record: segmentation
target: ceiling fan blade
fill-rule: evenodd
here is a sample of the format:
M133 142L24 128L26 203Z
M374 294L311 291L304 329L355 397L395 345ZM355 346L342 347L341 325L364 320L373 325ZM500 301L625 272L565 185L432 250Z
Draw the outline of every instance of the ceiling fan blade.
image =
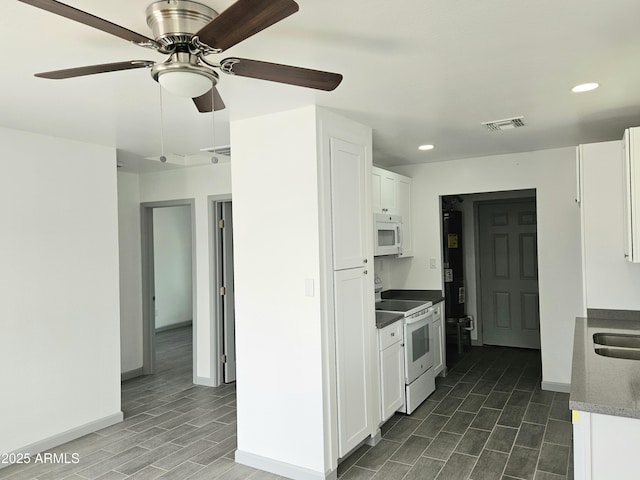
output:
M202 42L216 49L225 50L298 11L299 5L293 0L238 0L195 34Z
M341 74L334 73L272 63L240 58L228 58L221 61L221 70L226 73L247 77L300 86L305 87L328 91L334 90L339 85L343 78Z
M95 65L45 72L35 74L36 77L51 79L64 79L82 76L109 72L148 67L152 66L154 63L153 61L139 60L132 60L134 61L129 61Z
M22 2L50 12L70 19L95 28L129 41L139 44L144 44L155 45L155 41L142 35L98 17L54 0L17 0Z
M203 113L207 113L212 111L212 92L213 94L213 106L215 111L221 110L225 108L225 105L217 89L214 87L210 91L200 96L192 99L194 102L199 112Z

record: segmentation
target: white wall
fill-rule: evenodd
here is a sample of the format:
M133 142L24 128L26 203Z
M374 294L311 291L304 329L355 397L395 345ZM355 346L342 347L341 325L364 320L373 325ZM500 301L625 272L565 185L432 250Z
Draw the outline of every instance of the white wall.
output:
M209 195L231 195L231 168L229 163L221 163L214 165L209 165L140 175L140 202L151 202L195 198L196 283L192 286L196 291L196 309L193 316L197 330L197 343L195 347L197 352L196 371L197 382L212 385L216 383L214 367L217 362L218 354L214 338L214 334L211 330L212 292L210 265L208 201ZM141 284L131 287L136 289L141 297ZM138 348L143 349L141 343Z
M192 321L193 315L192 260L191 211L189 206L176 206L172 207L154 208L153 213L154 273L155 299L155 328L160 329Z
M389 265L393 288L442 289L440 222L440 205L438 198L442 195L487 192L535 188L537 195L539 279L543 381L549 383L570 384L572 348L575 317L583 315L580 225L580 212L576 202L576 148L557 149L416 165L397 168L398 173L413 177L414 197L415 256L410 260ZM438 258L438 269L429 269L429 258Z
M114 149L0 128L0 144L3 150L2 171L0 178L0 203L2 223L0 238L0 316L2 324L0 339L0 363L2 371L0 406L0 452L8 452L38 443L93 422L112 423L120 419L120 384L117 187Z
M121 353L121 372L129 372L142 368L143 362L142 341L143 343L142 322L141 266L140 209L139 175L133 173L117 172L118 194L119 253L120 267L120 331Z
M640 264L634 264L624 260L623 193L623 174L622 141L607 142L583 145L582 150L583 227L584 231L586 303L588 308L601 309L640 310Z
M310 107L231 123L231 142L233 146L232 173L234 220L235 289L236 311L238 434L238 454L256 456L310 471L324 473L323 387L320 288L318 173L316 145L315 108ZM305 296L305 279L313 279L317 287L315 296Z

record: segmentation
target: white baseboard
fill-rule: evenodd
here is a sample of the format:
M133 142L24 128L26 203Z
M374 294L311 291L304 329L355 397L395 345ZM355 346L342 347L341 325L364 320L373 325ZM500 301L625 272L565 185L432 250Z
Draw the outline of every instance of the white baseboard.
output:
M194 376L194 382L196 385L200 385L212 387L216 387L219 386L215 381L213 378L203 377L196 376L195 378Z
M293 465L239 450L235 451L235 461L238 463L296 480L337 480L337 470L326 473L316 471Z
M542 381L541 386L542 390L546 390L565 393L570 393L571 385L570 383L562 383L554 382Z
M101 429L105 428L123 421L123 412L121 411L116 413L66 431L20 448L10 453L23 453L27 452L31 454L40 453L50 449L61 445ZM6 464L0 463L0 469L10 465Z

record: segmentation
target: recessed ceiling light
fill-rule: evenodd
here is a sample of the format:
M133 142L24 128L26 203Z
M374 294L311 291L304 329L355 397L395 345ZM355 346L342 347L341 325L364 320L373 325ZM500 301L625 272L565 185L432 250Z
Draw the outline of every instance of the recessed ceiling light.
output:
M596 83L584 83L586 84L582 84L574 86L571 90L576 93L580 93L594 90L598 88L600 84Z
M418 148L419 150L424 151L431 150L435 148L435 146L431 144L423 144L425 145L420 145Z

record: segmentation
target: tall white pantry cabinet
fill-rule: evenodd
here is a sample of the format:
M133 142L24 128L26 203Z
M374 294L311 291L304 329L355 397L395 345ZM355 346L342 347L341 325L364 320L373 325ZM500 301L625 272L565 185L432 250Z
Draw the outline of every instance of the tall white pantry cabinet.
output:
M343 458L366 439L377 434L379 422L379 392L374 303L373 296L373 257L370 179L371 173L371 130L353 123L348 129L344 119L325 117L320 123L325 177L328 181L331 218L330 225L331 235L334 306L337 415L338 425L338 457Z

